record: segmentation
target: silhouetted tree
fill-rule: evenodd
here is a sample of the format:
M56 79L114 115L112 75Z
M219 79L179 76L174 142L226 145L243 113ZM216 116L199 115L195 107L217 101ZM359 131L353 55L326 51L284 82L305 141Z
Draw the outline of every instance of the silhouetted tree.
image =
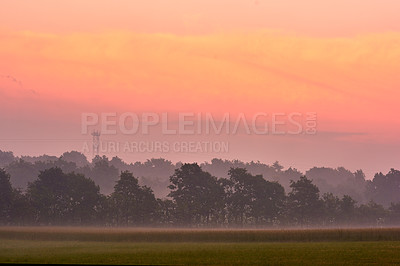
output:
M340 216L341 210L341 203L339 198L331 193L325 193L322 197L323 208L324 212L324 224L327 225L335 225L337 222L338 217Z
M13 153L9 151L8 152L0 150L0 167L4 167L9 164L16 160Z
M312 179L314 184L319 188L321 193L332 193L340 197L346 195L350 196L358 201L363 201L365 192L366 182L362 179L363 173L362 171L358 171L354 173L342 167L339 167L335 169L331 168L321 167L313 167L306 172L306 176L310 179Z
M108 195L112 193L116 182L118 180L118 176L119 170L110 164L106 156L102 157L97 156L93 160L94 165L90 172L89 171L88 176L93 180L100 186L100 190L102 194Z
M275 182L266 181L261 175L252 176L245 168L231 168L229 172L230 180L232 186L230 198L228 200L230 211L235 220L235 223L242 224L247 223L264 224L271 223L279 217L285 198L284 190L281 185Z
M121 173L120 178L115 185L115 189L110 198L111 202L111 210L116 223L119 225L147 225L154 222L157 206L157 202L151 189L145 186L141 187L138 183L138 179L134 177L132 173L126 171Z
M68 152L64 152L60 158L61 159L67 162L73 162L78 167L82 167L89 164L89 163L86 156L83 154L79 152L75 151L72 151Z
M4 169L0 168L0 220L0 224L8 224L11 220L11 213L13 202L13 190L10 181L10 177L8 173L6 173Z
M372 201L368 202L370 203L360 205L358 209L357 210L357 221L358 225L376 226L380 226L383 225L388 214L387 212L382 205L376 203Z
M273 169L277 172L281 172L284 167L278 162L280 161L275 161L272 166Z
M5 167L6 171L10 174L11 179L10 179L13 186L20 189L25 190L26 190L27 187L29 182L33 182L37 177L39 173L39 171L35 166L34 164L25 161L21 159L20 159L13 162Z
M157 209L156 216L158 221L156 221L164 226L168 226L173 225L177 223L176 216L176 205L172 200L168 199L157 199Z
M356 209L356 201L349 196L348 195L344 195L341 200L340 203L340 210L339 219L340 223L344 224L345 225L350 225L355 221Z
M388 210L390 212L388 213L389 219L389 224L393 226L394 225L398 226L400 223L400 203L395 203L397 204L392 203Z
M319 197L319 190L317 186L312 183L306 176L302 176L298 181L293 181L290 186L292 190L288 195L288 212L290 217L294 222L296 224L301 226L310 224L315 223L321 219L323 215L322 207L322 203Z
M217 181L217 179L207 172L204 172L197 163L192 164L184 164L178 169L176 169L174 174L170 178L171 185L168 187L172 190L169 195L173 199L176 204L176 211L178 222L185 224L206 224L215 218L216 214L223 203L219 200L223 194L223 189Z
M29 184L27 195L35 211L35 218L38 223L51 225L62 224L87 224L92 222L98 217L101 201L101 197L98 186L96 186L92 180L88 179L81 175L72 173L66 174L59 168L52 168L41 172L36 180Z
M171 162L171 161L160 158L151 158L153 159L147 160L143 163L137 162L129 167L130 171L136 176L137 176L141 185L145 185L150 187L153 189L156 196L161 198L165 198L170 192L168 188L169 184L169 177L174 174L174 170L178 167Z
M379 173L375 175L373 180L368 182L367 189L367 195L369 199L374 201L387 207L389 207L391 203L396 203L400 202L400 171L396 170L392 168L386 175Z
M44 154L43 155L37 156L22 156L19 158L27 162L34 164L36 162L40 162L38 161L45 162L53 162L58 160L59 158L56 156L52 156Z
M13 189L13 195L12 206L10 214L11 219L10 224L17 225L30 225L34 223L34 211L31 205L31 204L25 194L24 195L21 191L17 189Z

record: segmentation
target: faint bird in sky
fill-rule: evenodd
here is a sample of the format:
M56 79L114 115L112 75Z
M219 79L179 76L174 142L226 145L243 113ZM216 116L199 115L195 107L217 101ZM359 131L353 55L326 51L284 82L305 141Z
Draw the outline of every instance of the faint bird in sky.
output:
M10 91L10 89L12 93L18 92L16 93L22 93L26 94L27 92L31 94L38 95L38 94L35 90L31 89L25 89L21 81L13 76L11 75L0 75L0 88L1 90Z
M18 80L14 77L10 75L0 75L1 78L3 78L11 80L11 81L16 83L20 85L22 88L22 82Z

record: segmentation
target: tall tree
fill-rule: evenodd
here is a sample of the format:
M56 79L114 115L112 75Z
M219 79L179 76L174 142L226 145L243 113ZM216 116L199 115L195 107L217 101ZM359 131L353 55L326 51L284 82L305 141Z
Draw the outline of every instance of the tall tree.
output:
M100 190L103 194L108 195L112 193L115 185L115 183L118 179L118 176L119 170L109 163L108 158L104 156L102 157L96 156L93 160L93 167L89 173L89 177L93 180L100 186Z
M306 176L302 176L298 181L292 182L290 186L292 189L288 196L288 210L290 218L294 221L295 224L303 226L304 225L308 225L317 221L321 219L323 214L322 207L322 203L319 197L319 190L317 186L312 183L312 180L308 180Z
M29 184L27 195L35 211L35 217L37 222L41 224L55 225L66 224L88 224L94 222L98 216L98 212L101 208L101 196L98 188L92 180L88 179L81 175L72 173L66 174L59 168L51 168L41 172L36 180Z
M235 218L235 222L241 224L248 222L252 222L258 224L267 224L276 221L282 209L285 198L284 188L276 182L271 182L267 181L260 175L252 175L244 168L231 168L229 172L230 179L232 186L232 193L229 201L230 205L230 210Z
M217 178L207 172L203 171L197 163L185 164L178 169L176 169L174 174L170 178L171 185L168 187L172 190L168 196L172 197L177 206L176 209L178 219L180 223L189 224L203 224L211 222L216 218L216 214L223 204L222 200L224 191L222 186L218 182Z
M0 167L4 167L9 164L13 162L17 158L15 158L13 153L9 151L8 152L0 150Z
M60 158L61 159L67 162L71 162L75 163L77 167L84 167L84 166L89 164L89 163L86 156L83 154L79 152L75 151L72 151L68 152L64 152Z
M10 222L11 218L11 214L13 202L13 190L10 181L10 174L6 173L4 169L0 168L0 220L0 224L6 224Z
M68 201L69 201L67 193L68 187L67 181L64 174L60 168L51 168L40 173L37 180L29 184L27 194L36 212L36 219L39 224L50 224L48 225L59 224L65 222L65 219L68 214Z
M322 201L324 213L324 224L330 226L337 224L338 220L339 215L340 217L341 207L341 202L339 198L331 193L325 193L322 197Z
M400 202L400 171L392 168L386 175L379 173L375 175L373 180L368 182L367 189L367 195L370 200L373 200L380 204L385 205L383 206L389 207L391 203L396 203Z
M24 190L28 187L28 183L34 181L37 177L39 173L38 169L37 169L33 163L27 162L21 159L14 161L5 167L5 169L10 175L11 179L10 179L13 186L20 189Z
M98 185L96 185L94 181L80 174L70 173L66 175L68 183L68 194L70 198L69 207L71 211L71 215L69 219L72 224L81 224L86 225L90 224L103 223L102 217L104 213L105 196L100 193L100 189Z
M341 200L340 203L340 210L339 219L340 223L344 224L345 225L349 225L353 223L355 219L357 205L356 207L356 201L348 195L344 195Z
M116 183L114 191L111 195L110 200L111 200L112 214L115 220L114 222L120 225L145 225L154 222L157 206L157 202L151 189L145 186L139 186L138 179L134 177L132 173L125 171L121 173L120 178Z

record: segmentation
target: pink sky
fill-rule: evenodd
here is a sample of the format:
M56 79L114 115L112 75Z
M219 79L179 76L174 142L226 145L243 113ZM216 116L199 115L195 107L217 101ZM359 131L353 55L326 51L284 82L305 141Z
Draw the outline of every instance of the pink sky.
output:
M174 161L204 161L216 157L246 160L258 160L268 163L278 160L286 166L294 166L301 170L314 166L345 166L351 170L364 169L370 179L375 172L398 168L400 156L399 90L400 86L400 28L400 1L286 1L170 1L159 1L79 1L6 1L0 11L0 121L2 128L0 135L0 150L13 150L16 155L60 154L67 150L82 150L82 140L90 140L90 136L81 134L81 113L86 112L167 112L173 114L180 112L209 112L215 115L245 113L250 117L257 112L316 112L318 116L318 134L311 136L197 136L135 136L135 140L181 140L195 141L224 139L230 143L229 153L205 153L189 154L173 153L105 154L109 156L117 155L128 161L132 161L161 156ZM114 140L127 140L122 136L117 135Z

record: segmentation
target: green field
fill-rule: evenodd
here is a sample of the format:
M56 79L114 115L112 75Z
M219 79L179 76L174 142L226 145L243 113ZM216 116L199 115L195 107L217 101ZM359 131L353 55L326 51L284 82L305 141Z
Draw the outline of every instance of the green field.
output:
M2 227L0 231L0 263L62 263L115 264L205 264L210 265L275 264L346 264L350 265L361 264L400 264L400 229L352 229L302 230L194 230L184 229L180 230L166 229L112 229L90 228L68 228L46 227L32 228Z

